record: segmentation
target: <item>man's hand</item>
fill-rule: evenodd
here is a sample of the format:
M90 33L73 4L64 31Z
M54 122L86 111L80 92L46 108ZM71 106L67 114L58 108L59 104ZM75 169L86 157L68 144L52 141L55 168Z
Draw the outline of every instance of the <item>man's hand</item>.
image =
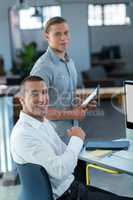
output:
M84 131L79 127L73 127L67 132L68 136L75 136L80 137L84 142L85 138L85 134L86 135Z
M87 111L92 111L96 110L97 105L97 101L96 100L92 100L87 106L80 106L84 109L87 109Z
M72 112L73 112L73 119L78 120L82 120L86 117L87 109L85 108L79 107L75 107L77 108L74 108Z
M95 111L96 110L97 102L94 100L90 102L87 106L83 107L84 106L79 106L75 108L74 108L72 112L73 112L73 119L78 120L83 120L86 116L87 112L91 111Z

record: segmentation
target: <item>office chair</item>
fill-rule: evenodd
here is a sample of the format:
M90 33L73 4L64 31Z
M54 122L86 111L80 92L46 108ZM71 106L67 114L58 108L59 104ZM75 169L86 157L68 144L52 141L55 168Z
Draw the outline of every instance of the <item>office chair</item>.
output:
M26 164L16 164L17 166L18 173L20 178L21 186L21 192L19 198L19 200L53 200L52 188L51 185L48 174L47 173L45 169L39 165L35 164L28 163Z

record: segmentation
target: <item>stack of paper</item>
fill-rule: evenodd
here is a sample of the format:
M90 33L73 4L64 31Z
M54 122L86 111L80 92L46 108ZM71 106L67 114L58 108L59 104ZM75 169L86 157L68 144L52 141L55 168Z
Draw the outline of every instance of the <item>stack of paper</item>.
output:
M102 158L106 156L112 155L112 150L93 150L95 151L90 151L87 153L91 156L93 156L97 158Z

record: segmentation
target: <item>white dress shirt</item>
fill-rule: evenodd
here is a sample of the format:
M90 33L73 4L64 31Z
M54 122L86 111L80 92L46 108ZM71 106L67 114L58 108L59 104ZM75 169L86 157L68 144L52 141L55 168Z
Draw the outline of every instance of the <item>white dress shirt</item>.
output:
M13 158L15 162L20 164L29 163L39 164L45 168L49 175L54 195L55 199L59 197L67 190L74 179L74 177L72 174L77 163L78 156L80 152L83 145L83 141L78 137L72 136L67 147L61 140L48 120L41 122L34 118L22 112L21 111L20 116L18 121L14 127L11 136L11 151Z

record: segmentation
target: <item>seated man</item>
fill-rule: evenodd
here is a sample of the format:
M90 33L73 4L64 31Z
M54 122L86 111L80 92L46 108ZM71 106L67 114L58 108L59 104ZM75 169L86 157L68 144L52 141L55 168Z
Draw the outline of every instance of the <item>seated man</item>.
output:
M78 183L74 180L73 171L77 164L78 156L82 148L85 137L85 133L81 128L77 127L73 127L68 131L68 135L71 137L68 145L62 142L58 135L53 128L50 123L45 117L47 113L48 103L48 93L47 88L44 82L40 77L34 76L30 76L22 81L20 92L20 101L22 105L22 110L20 114L20 118L14 127L11 136L11 150L14 161L20 164L28 163L32 163L40 165L45 168L49 175L52 187L53 193L54 198L60 200L66 200L69 194L69 200L77 200L79 193L79 187L80 189L80 199L84 200L91 199L96 200L97 198L96 194L100 194L97 200L103 200L103 196L110 200L113 199L124 199L110 193L102 193L100 189L97 193L93 192L92 186L88 191L83 184L80 183L80 188Z

